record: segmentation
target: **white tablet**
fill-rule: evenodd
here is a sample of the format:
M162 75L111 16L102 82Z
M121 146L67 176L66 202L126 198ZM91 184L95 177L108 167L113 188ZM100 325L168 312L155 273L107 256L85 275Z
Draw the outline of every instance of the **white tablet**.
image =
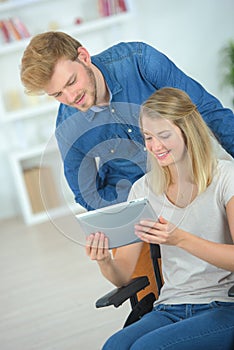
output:
M76 217L80 224L86 236L90 235L91 233L102 232L108 237L110 249L141 241L135 234L134 225L143 219L156 220L156 214L154 211L147 198L142 198L116 204L92 211L76 215Z

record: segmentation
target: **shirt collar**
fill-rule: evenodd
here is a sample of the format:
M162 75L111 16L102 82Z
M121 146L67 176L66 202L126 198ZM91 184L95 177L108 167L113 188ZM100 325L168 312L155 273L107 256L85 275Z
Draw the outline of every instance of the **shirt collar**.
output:
M108 108L108 106L97 106L95 105L90 108L90 109L96 113L102 112L104 110ZM107 84L107 90L108 88L110 98L109 99L109 103L110 105L110 101L112 100L112 94Z
M114 76L111 71L110 72L107 68L101 61L98 57L99 56L92 56L91 59L92 63L100 70L104 77L106 83L108 87L110 92L111 92L111 96L116 94L120 92L122 89L121 85L119 83Z

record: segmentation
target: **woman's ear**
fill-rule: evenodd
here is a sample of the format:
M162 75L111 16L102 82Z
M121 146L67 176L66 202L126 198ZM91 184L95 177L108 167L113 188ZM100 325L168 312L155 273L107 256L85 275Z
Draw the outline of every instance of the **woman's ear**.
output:
M86 64L90 64L91 62L91 58L89 53L86 49L86 48L82 46L77 49L78 55L78 59L84 63Z

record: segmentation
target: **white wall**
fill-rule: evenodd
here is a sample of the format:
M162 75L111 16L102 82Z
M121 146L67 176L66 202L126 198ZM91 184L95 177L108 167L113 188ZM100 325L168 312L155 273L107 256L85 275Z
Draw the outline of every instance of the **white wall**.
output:
M128 41L133 40L144 41L154 46L165 53L169 57L181 68L188 74L202 83L208 91L217 96L225 106L233 108L231 101L233 92L221 89L221 73L220 51L230 38L234 39L234 26L233 22L234 6L233 0L154 0L131 0L135 13L135 17L126 25L125 32L125 37L119 36L116 30L116 39L113 43L123 40ZM1 138L0 157L1 164L0 171L0 218L16 215L19 211L17 204L17 199L14 190L12 175L10 175L5 152L6 144L2 144L10 141Z
M234 0L172 0L136 0L132 1L135 5L138 15L135 25L138 36L132 35L131 39L143 40L146 41L165 53L169 57L181 68L188 74L203 84L207 90L218 97L225 106L233 108L232 99L234 91L221 88L221 82L222 78L221 69L222 68L220 51L230 38L234 40Z

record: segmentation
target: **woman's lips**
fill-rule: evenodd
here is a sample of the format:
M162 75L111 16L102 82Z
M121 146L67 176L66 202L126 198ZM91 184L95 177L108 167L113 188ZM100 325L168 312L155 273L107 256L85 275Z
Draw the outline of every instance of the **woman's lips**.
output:
M164 151L166 152L162 152L155 154L156 158L160 160L163 160L167 157L170 152L171 151Z

